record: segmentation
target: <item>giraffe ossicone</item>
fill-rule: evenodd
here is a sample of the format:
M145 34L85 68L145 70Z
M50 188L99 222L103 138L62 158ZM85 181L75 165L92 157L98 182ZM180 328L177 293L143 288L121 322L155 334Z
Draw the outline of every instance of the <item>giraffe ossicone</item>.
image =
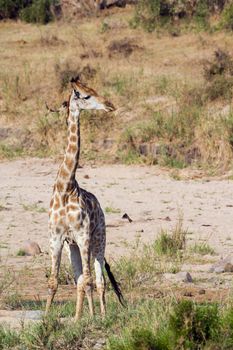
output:
M91 257L94 259L94 264L96 279L96 286L100 301L101 314L105 315L105 282L103 272L104 265L112 285L121 303L123 304L123 297L120 289L105 259L106 231L104 214L96 197L91 193L81 188L76 180L75 176L78 165L80 150L80 122L79 118L82 110L98 110L111 111L115 110L114 106L104 98L98 95L94 90L87 87L80 82L79 79L72 79L71 82L73 89L68 104L68 142L63 161L59 168L53 191L52 198L50 204L49 219L50 249L52 261L51 274L48 283L48 294L46 308L46 314L47 314L53 300L58 287L58 277L63 246L66 241L69 245L69 249L70 257L77 285L77 299L75 321L81 317L85 293L88 301L90 314L93 315L94 311L92 291L92 281L90 269Z

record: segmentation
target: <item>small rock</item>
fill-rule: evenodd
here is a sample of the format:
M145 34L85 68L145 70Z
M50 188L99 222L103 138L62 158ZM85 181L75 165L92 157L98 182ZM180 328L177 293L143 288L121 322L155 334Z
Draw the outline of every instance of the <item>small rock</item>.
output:
M219 266L215 268L214 271L216 273L223 273L224 271L224 267L223 266Z
M203 289L200 289L198 293L201 295L205 294L207 292Z
M41 254L41 250L39 246L36 242L28 240L26 241L24 241L22 246L21 249L21 250L25 252L25 255L29 256L33 256Z
M103 349L106 343L106 340L102 338L98 339L98 340L95 345L94 344L93 350L99 350Z
M193 280L189 272L186 272L182 271L175 274L175 275L177 279L187 283L192 283L193 281Z
M224 267L224 272L233 272L233 264L229 263L227 263Z
M89 175L85 174L87 175L84 175L85 180L86 179L89 179L90 178Z
M131 223L133 220L129 217L127 213L125 213L122 217L122 219L129 219L127 220Z
M231 255L229 255L226 258L222 259L221 259L216 263L212 265L209 271L210 272L222 273L225 272L225 266L229 264L232 265L233 265L233 259Z
M175 274L169 273L165 273L163 276L168 280L172 280L178 282L192 283L193 281L193 280L189 272L185 272L181 271L183 272L179 272Z

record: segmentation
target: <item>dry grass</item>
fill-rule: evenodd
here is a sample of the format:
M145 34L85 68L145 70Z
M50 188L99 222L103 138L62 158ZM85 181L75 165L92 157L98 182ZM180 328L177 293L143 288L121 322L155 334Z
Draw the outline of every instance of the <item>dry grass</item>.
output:
M82 114L83 142L82 150L86 159L108 161L122 160L129 163L127 154L122 155L122 135L126 127L133 128L137 123L150 121L152 112L161 111L166 115L171 109L175 110L177 103L182 107L183 91L199 85L203 80L202 59L211 59L214 47L231 47L233 40L231 34L219 33L214 35L189 33L175 38L164 33L160 38L155 34L146 33L139 29L131 29L128 23L132 15L131 8L111 15L107 18L108 30L103 31L102 28L107 19L95 18L90 21L81 20L77 23L55 23L44 26L36 26L20 23L0 23L0 46L3 53L0 60L0 102L1 108L0 131L7 126L11 128L11 134L2 139L7 150L1 149L1 158L8 157L12 150L20 148L20 154L32 154L42 156L62 154L66 140L66 127L64 115L54 116L46 114L45 101L52 107L60 105L67 98L69 91L67 84L70 75L76 72L87 72L86 67L94 74L83 76L87 83L111 100L119 108L114 116L102 113ZM201 143L204 150L201 165L208 164L212 154L214 166L226 169L232 158L231 146L228 141L228 129L221 130L223 123L216 129L211 114L206 124L204 116L195 131L196 142ZM127 39L131 45L126 58L125 51L118 54L111 52L114 33L114 43ZM213 103L222 107L227 103L221 100ZM142 161L138 157L131 153L134 162ZM210 106L206 104L203 112L205 117ZM163 164L173 166L169 159ZM110 139L110 146L106 147L106 140ZM178 168L183 160L178 158Z

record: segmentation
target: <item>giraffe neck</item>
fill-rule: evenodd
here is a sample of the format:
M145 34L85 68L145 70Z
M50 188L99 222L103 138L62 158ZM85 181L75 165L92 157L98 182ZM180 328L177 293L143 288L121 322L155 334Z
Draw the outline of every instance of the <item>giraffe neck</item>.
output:
M56 182L56 187L59 192L64 192L69 191L73 189L74 185L78 185L75 179L75 174L78 166L80 151L80 121L79 119L80 111L76 112L75 116L70 110L68 120L68 144L65 153L63 161L59 169Z

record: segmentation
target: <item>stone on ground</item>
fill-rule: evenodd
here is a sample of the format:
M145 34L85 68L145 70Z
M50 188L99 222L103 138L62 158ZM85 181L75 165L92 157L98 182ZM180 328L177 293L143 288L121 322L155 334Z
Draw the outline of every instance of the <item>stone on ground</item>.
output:
M41 250L40 247L37 243L33 241L27 240L28 241L24 241L22 246L21 249L25 254L25 255L29 256L33 256L41 254Z

